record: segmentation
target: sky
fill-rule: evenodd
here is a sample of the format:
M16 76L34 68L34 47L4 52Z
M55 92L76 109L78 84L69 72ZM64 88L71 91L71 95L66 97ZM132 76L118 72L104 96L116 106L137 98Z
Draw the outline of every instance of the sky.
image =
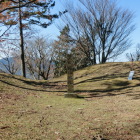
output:
M131 34L132 44L131 48L130 48L124 53L134 52L136 49L135 48L138 43L140 43L140 0L119 0L117 1L118 5L119 6L125 9L127 9L133 12L134 14L134 23L136 26L136 27L135 31ZM51 38L56 39L59 34L59 30L57 26L59 25L59 20L55 20L54 24L49 27L43 31L43 34L47 34L51 36ZM64 4L65 0L56 0L56 7L55 5L54 11L61 11L65 9L64 6ZM117 59L117 61L127 61L125 57L127 57L123 54L123 55ZM71 2L75 2L79 0L77 0L68 0Z
M139 43L140 43L140 0L119 0L119 5L130 10L130 11L134 12L134 22L136 25L136 29L132 34L132 40L134 44L135 45Z
M134 12L134 24L136 25L136 29L135 30L132 34L131 36L132 42L132 46L124 53L127 54L125 53L135 52L136 48L136 46L139 42L140 44L140 0L119 0L118 3L118 5L122 7L122 8L126 8L133 12ZM127 58L126 57L123 53L122 56L119 57L117 61L129 61L125 59Z
M136 29L135 30L132 34L131 37L132 41L132 45L125 53L135 52L136 48L136 46L139 42L140 44L140 0L119 0L118 2L119 6L123 7L121 8L126 8L133 12L134 12L134 24L136 25ZM122 60L126 61L125 55L121 55L123 56L119 58L121 59L118 59L118 61L122 61Z

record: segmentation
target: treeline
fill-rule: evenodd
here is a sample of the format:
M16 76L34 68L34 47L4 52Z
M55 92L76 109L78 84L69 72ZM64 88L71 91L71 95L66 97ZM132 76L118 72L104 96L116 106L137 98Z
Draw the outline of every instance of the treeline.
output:
M26 70L36 79L48 79L50 75L55 76L60 76L66 73L67 69L66 63L67 59L67 54L70 53L72 54L73 67L75 71L76 70L92 65L99 63L105 63L111 59L115 59L126 50L131 46L131 41L130 37L131 33L135 30L135 26L133 23L133 13L127 9L125 9L118 7L116 2L111 0L79 0L78 6L72 5L70 3L66 3L65 8L68 9L58 14L50 14L50 9L55 6L55 1L45 2L47 1L35 1L37 0L31 1L26 0L21 2L20 0L16 1L18 4L18 9L14 7L12 1L3 1L1 4L4 6L5 3L9 4L9 7L4 7L0 8L1 17L4 15L5 21L1 19L1 26L5 26L1 32L1 51L5 57L6 64L2 63L11 74L14 74L18 71L19 67L15 61L17 61L21 64L25 63L25 67L26 68L22 67L22 71ZM32 25L38 25L44 28L46 28L53 23L53 19L61 17L63 23L63 27L61 27L60 34L56 40L51 40L47 37L33 36L34 29L31 29ZM13 32L9 29L12 28L12 30L14 26L20 33L20 37L18 41L12 41L8 40L10 35ZM21 11L20 15L22 23L18 21L19 22L13 22L16 20L12 18L7 19L13 14L19 13L19 8ZM129 59L133 56L133 59L140 59L139 47L137 47L135 54L126 54ZM7 58L11 57L15 60L10 62ZM23 26L17 27L17 23L21 23ZM21 56L21 62L19 55L22 51ZM21 36L21 30L23 34L21 38ZM35 6L38 9L34 9ZM4 38L7 37L7 40Z

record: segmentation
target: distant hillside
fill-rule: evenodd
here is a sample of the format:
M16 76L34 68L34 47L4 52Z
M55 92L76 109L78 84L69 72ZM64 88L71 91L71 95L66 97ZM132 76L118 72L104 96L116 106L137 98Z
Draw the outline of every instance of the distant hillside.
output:
M5 60L4 59L0 59L0 70L6 72L7 72L7 71L2 63L7 64Z
M9 70L8 72L4 65L8 65L8 61L11 63L15 62L14 61L12 57L10 57L9 57L7 62L6 60L7 58L0 59L0 70L6 72L4 73L9 73ZM21 72L19 71L17 71L16 75L21 75Z

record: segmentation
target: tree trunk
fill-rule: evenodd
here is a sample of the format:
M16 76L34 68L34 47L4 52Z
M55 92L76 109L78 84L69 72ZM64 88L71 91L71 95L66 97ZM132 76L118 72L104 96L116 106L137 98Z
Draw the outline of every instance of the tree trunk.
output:
M19 17L19 25L20 37L20 41L21 55L22 67L22 71L23 77L27 78L26 77L26 73L25 60L24 47L23 33L23 29L22 20L21 11L20 4L20 0L19 1L19 7L18 11Z
M106 59L104 51L102 54L102 64L105 63L106 63Z
M51 60L50 60L47 72L46 79L44 80L48 80L50 72L52 61L52 57Z
M96 63L96 57L95 46L94 49L94 66Z

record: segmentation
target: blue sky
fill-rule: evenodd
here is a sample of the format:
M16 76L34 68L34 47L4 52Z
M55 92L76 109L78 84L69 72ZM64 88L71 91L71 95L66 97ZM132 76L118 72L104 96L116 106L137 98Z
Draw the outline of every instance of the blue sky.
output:
M135 18L134 17L134 22L136 25L136 29L133 33L132 35L132 39L134 44L140 43L140 0L119 0L119 5L130 10L134 12Z
M131 37L132 41L132 45L130 49L129 49L124 53L130 52L128 53L133 52L137 49L135 48L138 43L140 43L140 0L119 0L118 2L119 6L123 7L121 8L126 8L133 12L134 12L134 22L136 26L136 30L132 33ZM118 61L121 61L123 58L124 62L126 58L125 59L125 55L121 55L123 56L119 58L121 59L118 59Z
M140 0L118 0L118 6L122 7L123 8L128 9L133 12L134 12L134 22L136 25L136 30L132 33L131 37L132 41L132 47L125 53L130 52L131 52L135 51L135 47L139 42L140 44ZM42 33L49 34L52 38L56 38L59 34L59 28L58 30L57 25L59 25L59 20L56 20L55 23L46 29L45 29L46 31ZM61 10L65 8L63 6L65 1L66 0L56 0L56 8L55 6L54 11L63 11ZM125 62L125 55L122 55L118 61L122 61L122 58ZM75 2L79 0L77 0L68 0L71 2Z
M132 35L132 39L134 44L140 43L140 38L139 40L140 32L140 0L118 0L118 6L119 6L123 8L129 9L130 11L134 12L134 22L136 25L136 30L134 31ZM55 23L46 29L46 32L52 36L53 37L57 37L55 36L59 35L59 29L57 27L58 23L59 25L59 20L57 21L56 19ZM62 11L62 9L66 9L63 6L65 0L56 0L56 5L54 9L56 10L54 11ZM71 1L75 2L77 0L68 0Z

